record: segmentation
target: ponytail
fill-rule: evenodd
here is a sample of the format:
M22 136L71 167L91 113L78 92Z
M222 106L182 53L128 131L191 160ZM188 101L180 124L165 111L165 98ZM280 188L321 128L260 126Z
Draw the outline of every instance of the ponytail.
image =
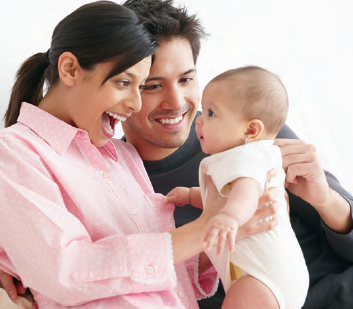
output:
M16 80L11 93L9 105L4 117L5 123L5 127L8 127L16 123L18 118L22 102L27 102L37 106L43 97L43 88L46 77L45 72L49 65L49 62L47 58L47 53L37 53L24 62L16 74Z

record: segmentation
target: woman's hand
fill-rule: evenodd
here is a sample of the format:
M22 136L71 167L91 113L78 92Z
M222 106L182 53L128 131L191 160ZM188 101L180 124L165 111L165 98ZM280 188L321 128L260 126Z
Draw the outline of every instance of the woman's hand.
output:
M251 219L246 223L238 228L236 240L239 240L253 235L271 230L278 225L276 215L279 205L275 199L279 196L279 190L276 188L269 188L264 194L260 196L257 210ZM206 184L208 192L207 195L206 205L201 217L205 217L207 221L219 213L219 212L226 203L227 198L220 196L210 177L206 174ZM275 170L269 170L267 177L268 182L275 174Z
M0 287L4 288L6 292L12 300L15 300L18 294L23 294L27 291L26 290L20 281L16 281L16 285L12 276L7 273L0 270Z
M5 290L0 288L0 308L9 309L34 309L38 308L36 304L34 304L21 296L17 297L15 301L12 301L9 296L6 292Z
M22 285L21 281L17 281L14 284L14 278L7 273L0 270L0 308L17 308L34 309L38 307L32 300L29 293L27 293L27 297L23 295L18 297L18 294L25 294L26 290ZM6 304L10 304L9 307L1 306L6 303Z
M270 188L259 198L258 207L255 213L251 219L246 223L239 228L236 236L236 240L244 239L245 238L259 233L266 232L275 228L278 224L276 213L278 209L279 205L275 199L278 197L279 191L277 188Z

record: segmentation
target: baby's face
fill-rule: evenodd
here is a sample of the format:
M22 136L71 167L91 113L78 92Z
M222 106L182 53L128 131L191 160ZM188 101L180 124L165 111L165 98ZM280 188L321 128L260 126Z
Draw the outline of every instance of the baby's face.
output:
M196 132L200 142L203 152L210 154L218 153L235 147L244 144L248 121L244 119L238 110L235 96L229 92L229 87L222 81L209 83L204 89L201 102L203 110L201 115L196 120Z

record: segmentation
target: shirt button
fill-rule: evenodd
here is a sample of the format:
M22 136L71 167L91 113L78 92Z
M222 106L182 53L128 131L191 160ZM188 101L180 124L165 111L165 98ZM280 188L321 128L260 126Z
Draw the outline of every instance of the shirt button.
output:
M110 174L107 172L103 172L103 177L105 178L109 178Z
M148 274L152 274L154 272L154 268L152 266L148 266L146 269L146 271Z
M131 211L132 214L136 215L137 213L136 209L132 208Z
M183 292L181 291L179 291L178 294L180 298L183 298L184 296Z

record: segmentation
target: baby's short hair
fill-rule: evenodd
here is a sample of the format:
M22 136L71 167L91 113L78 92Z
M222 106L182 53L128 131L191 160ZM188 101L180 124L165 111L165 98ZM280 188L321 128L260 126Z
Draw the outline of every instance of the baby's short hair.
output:
M267 133L276 136L284 124L288 113L288 98L286 89L280 79L272 73L260 67L254 66L247 66L240 68L229 70L215 77L210 83L224 81L229 82L229 88L230 94L234 99L234 103L240 110L248 120L254 119L258 119L262 121Z

